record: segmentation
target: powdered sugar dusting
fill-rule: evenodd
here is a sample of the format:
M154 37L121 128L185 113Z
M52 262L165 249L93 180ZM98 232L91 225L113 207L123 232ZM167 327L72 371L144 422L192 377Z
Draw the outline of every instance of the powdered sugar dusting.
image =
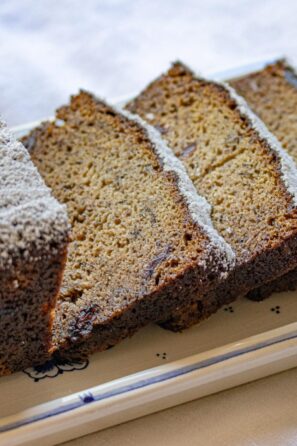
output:
M292 197L294 205L297 206L297 167L293 159L282 147L280 143L277 139L268 129L262 121L250 108L244 98L237 94L235 90L226 82L220 82L205 78L202 76L198 75L192 70L181 62L177 62L192 74L192 76L200 81L202 81L222 87L227 91L236 104L241 115L247 119L251 126L258 134L261 139L266 141L269 147L277 156L279 160L281 169L281 177L286 188Z
M222 270L220 275L225 276L226 272L233 268L235 264L235 254L231 247L217 231L212 224L211 215L211 207L204 197L200 196L190 179L183 164L174 154L162 138L160 133L153 127L145 122L141 117L119 107L110 105L100 98L95 99L126 119L134 122L145 132L152 144L155 152L162 163L164 171L172 172L177 176L178 180L179 191L184 198L185 202L194 221L207 235L209 239L209 250L208 255L209 259L215 250L217 257L221 259L217 266Z
M53 251L52 244L66 243L69 231L66 208L55 200L33 164L27 151L21 143L16 140L3 121L0 121L0 167L1 171L0 182L0 267L9 267L14 257L20 255L25 259L29 258L33 246L36 252L42 250L44 252L48 250Z
M292 157L285 151L276 137L270 132L262 121L250 108L244 99L236 93L236 92L231 86L226 83L222 83L222 84L236 103L240 114L246 118L262 140L266 140L271 150L275 152L280 162L282 179L288 191L291 195L295 206L297 206L297 167Z
M252 112L244 99L238 95L234 89L227 84L226 87L230 91L236 101L240 104L243 114L245 113L248 119L255 123L258 130L259 134L266 135L266 139L269 139L273 149L277 154L281 164L283 180L294 201L294 204L297 205L297 178L296 173L297 171L296 164L291 156L282 147L280 143L273 134L270 133L262 121ZM285 69L291 71L297 80L297 70L290 59L284 58L274 61L275 64L280 63L284 66ZM265 66L272 64L270 63Z
M235 254L231 247L217 231L212 224L211 215L211 207L204 197L200 196L190 179L182 162L175 156L173 152L164 141L158 131L153 127L147 124L143 119L138 116L133 114L128 111L113 107L115 110L126 118L135 122L145 130L149 138L153 143L157 155L162 162L165 171L173 172L177 175L179 188L180 192L183 196L187 204L193 220L206 232L213 246L226 255L226 261L224 265L225 269L233 268L235 261Z

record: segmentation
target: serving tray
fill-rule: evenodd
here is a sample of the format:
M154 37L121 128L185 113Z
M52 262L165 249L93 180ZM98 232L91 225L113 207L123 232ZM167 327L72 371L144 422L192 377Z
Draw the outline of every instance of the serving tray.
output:
M89 360L75 363L56 363L51 361L38 368L32 368L0 379L0 445L52 445L200 397L297 366L297 292L288 292L274 295L263 302L252 302L243 298L223 308L208 320L182 333L173 333L152 325L142 330L132 338L105 352L93 355ZM262 62L211 76L217 79L222 79L240 75L262 67L266 62ZM30 130L37 122L13 129L18 136Z

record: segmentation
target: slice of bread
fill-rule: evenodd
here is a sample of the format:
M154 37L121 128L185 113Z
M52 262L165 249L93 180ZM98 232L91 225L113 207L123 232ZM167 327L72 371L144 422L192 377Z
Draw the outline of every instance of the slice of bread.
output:
M214 229L210 217L210 206L197 192L187 175L183 166L161 139L158 132L127 112L120 112L84 91L73 97L69 106L62 107L57 113L57 119L53 122L46 123L31 133L25 140L33 161L57 199L66 204L72 226L72 237L61 292L57 306L54 328L54 340L58 354L65 356L86 355L112 346L150 322L164 320L183 303L193 301L197 293L202 294L216 285L234 264L234 254L230 247Z
M231 85L245 98L252 109L264 122L272 133L273 132L280 141L285 149L293 158L297 163L297 75L295 69L287 61L283 59L267 66L263 69L257 72L230 81ZM248 297L254 300L260 300L268 296L273 292L279 292L289 290L295 290L297 287L297 269L273 281L249 293Z
M29 154L22 144L15 139L4 123L0 120L0 165L1 169L0 184L0 338L0 376L45 362L49 357L49 350L51 349L52 327L55 304L64 265L69 232L66 209L55 200L41 178L36 168L30 160Z
M232 247L236 254L236 267L216 290L210 293L208 298L197 296L197 301L189 307L185 305L167 321L166 326L174 330L183 329L205 318L225 304L246 293L250 290L296 267L297 263L297 174L295 165L292 160L284 151L277 140L271 135L263 124L250 110L243 99L238 96L229 86L200 78L181 63L175 63L170 70L152 83L134 100L127 104L127 109L140 115L161 131L162 135L183 162L199 193L205 197L212 206L212 219L215 227Z

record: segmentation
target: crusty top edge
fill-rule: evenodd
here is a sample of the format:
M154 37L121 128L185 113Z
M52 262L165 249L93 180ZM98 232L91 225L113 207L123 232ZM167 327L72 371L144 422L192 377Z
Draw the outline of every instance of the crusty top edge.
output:
M177 176L179 190L187 205L191 216L196 224L205 231L214 247L218 249L222 253L224 253L226 258L225 271L234 267L235 261L235 254L231 247L217 231L212 224L211 215L211 207L204 197L200 196L190 179L182 162L177 158L169 147L162 138L160 133L155 128L148 124L140 117L128 111L116 106L110 106L113 110L121 115L125 118L134 122L145 131L148 137L153 144L155 152L162 163L165 171L172 172Z
M59 203L52 195L50 190L46 185L31 160L28 152L22 144L16 139L3 120L0 117L0 167L1 171L0 186L0 268L7 267L13 262L13 258L20 256L28 260L34 255L33 251L46 254L53 253L53 247L67 242L70 230L65 206Z
M297 166L293 159L283 148L278 140L268 129L262 121L250 108L244 98L239 95L227 82L220 82L206 78L197 74L190 68L181 62L175 62L185 67L185 69L192 73L193 77L199 80L212 83L225 89L236 104L240 115L246 119L257 133L259 135L260 139L266 141L269 147L276 155L280 162L281 174L282 180L287 190L292 197L293 204L297 207Z

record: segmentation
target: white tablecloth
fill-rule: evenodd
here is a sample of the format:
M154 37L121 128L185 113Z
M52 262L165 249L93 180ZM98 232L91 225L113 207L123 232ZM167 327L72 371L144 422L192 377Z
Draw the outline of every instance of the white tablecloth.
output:
M0 112L11 126L52 115L55 108L68 100L68 96L83 87L109 99L130 95L138 91L176 59L180 59L203 72L217 71L279 55L286 54L297 61L297 2L293 0L249 1L206 0L202 1L188 0L107 0L103 1L87 0L2 0L0 4ZM163 445L290 446L297 446L297 371L293 370L279 375L150 416L74 441L71 445Z
M0 0L0 111L12 126L52 115L57 106L68 100L68 96L83 87L107 98L112 98L136 92L168 66L170 62L179 59L204 72L216 71L276 55L285 54L297 58L297 2L293 0L248 1L240 0L100 0Z

